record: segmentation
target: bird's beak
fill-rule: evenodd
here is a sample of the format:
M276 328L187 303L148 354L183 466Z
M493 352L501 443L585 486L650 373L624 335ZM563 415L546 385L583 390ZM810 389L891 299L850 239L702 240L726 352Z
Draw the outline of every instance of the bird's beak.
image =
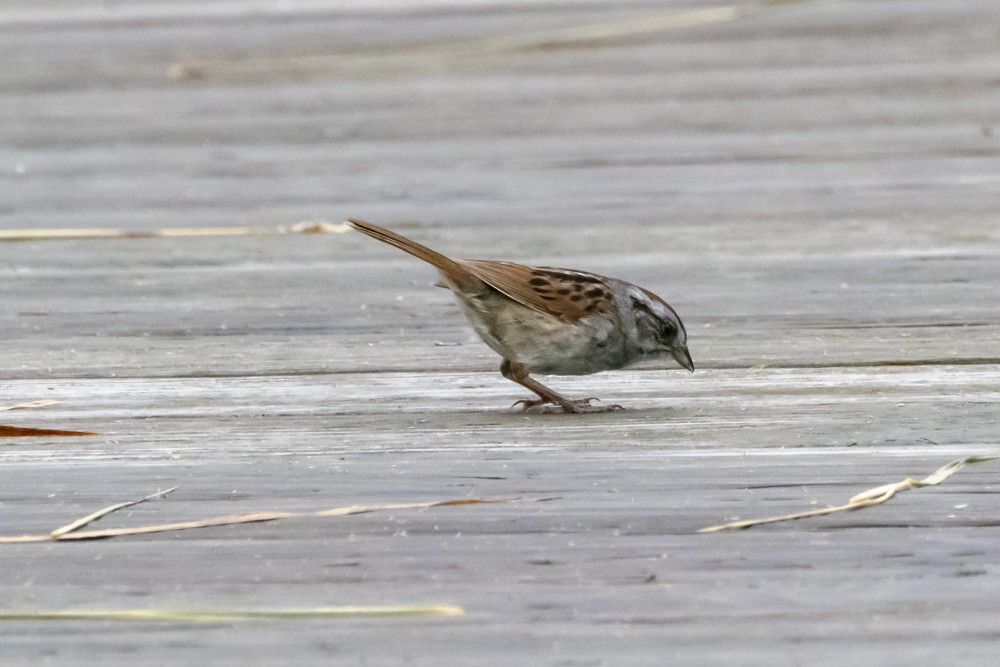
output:
M686 346L680 346L670 350L672 356L681 366L691 372L695 370L694 364L690 354Z

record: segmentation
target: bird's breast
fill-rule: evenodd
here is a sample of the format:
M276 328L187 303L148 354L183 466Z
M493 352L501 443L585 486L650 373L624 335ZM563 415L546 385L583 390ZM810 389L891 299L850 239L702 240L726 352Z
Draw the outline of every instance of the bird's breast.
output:
M617 318L604 314L587 317L575 322L570 322L525 306L500 294L492 294L485 297L470 298L459 294L459 302L471 324L487 344L505 359L525 365L531 373L569 375L583 375L622 367L630 362Z

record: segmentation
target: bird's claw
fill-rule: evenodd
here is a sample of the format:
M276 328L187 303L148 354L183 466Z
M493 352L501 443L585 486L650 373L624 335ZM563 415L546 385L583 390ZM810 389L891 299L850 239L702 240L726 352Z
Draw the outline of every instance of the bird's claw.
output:
M625 410L621 405L613 404L596 406L590 403L599 399L592 397L583 399L569 400L563 403L542 399L522 399L514 403L512 408L522 405L522 411L527 414L564 414L571 413L575 414L607 412Z

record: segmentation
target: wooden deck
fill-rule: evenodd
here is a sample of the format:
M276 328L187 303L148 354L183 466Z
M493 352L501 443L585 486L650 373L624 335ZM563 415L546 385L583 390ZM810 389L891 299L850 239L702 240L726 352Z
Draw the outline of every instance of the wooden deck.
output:
M834 505L867 488L925 474L962 455L1000 455L1000 17L992 0L790 2L386 2L195 3L6 0L0 17L0 234L29 229L32 240L0 242L0 406L55 399L49 407L0 412L2 425L99 431L99 437L0 439L0 535L41 534L110 504L179 485L169 497L122 510L94 526L137 526L263 510L311 511L346 505L476 498L549 499L281 521L68 544L0 544L2 611L307 609L343 605L457 605L462 617L180 621L0 620L2 665L266 665L691 665L994 664L1000 631L1000 462L972 466L943 483L866 510L730 533L696 534L710 524ZM192 235L191 230L246 227L261 231L352 215L385 224L447 253L585 268L630 279L666 297L686 320L696 374L665 364L580 378L549 378L563 392L621 403L627 411L589 416L527 416L507 408L524 393L497 373L498 360L473 334L428 266L355 233ZM51 230L121 229L133 236L45 239Z

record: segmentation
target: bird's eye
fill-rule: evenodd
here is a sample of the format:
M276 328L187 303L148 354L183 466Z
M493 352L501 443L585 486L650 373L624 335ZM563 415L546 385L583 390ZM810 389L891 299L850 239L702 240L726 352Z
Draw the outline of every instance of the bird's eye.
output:
M671 339L677 336L678 331L676 326L668 322L664 322L661 327L661 334L664 339Z

